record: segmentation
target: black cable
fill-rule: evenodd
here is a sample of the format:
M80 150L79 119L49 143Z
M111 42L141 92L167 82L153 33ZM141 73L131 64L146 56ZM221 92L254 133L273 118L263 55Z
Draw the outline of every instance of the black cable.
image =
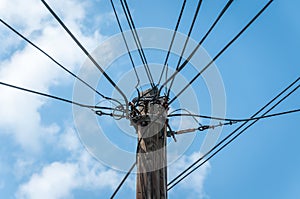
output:
M174 117L178 115L179 114L174 114L174 112L180 111L184 111L188 113L188 114L185 115L190 116L194 119L195 122L201 126L202 126L198 120L195 118L200 115L192 114L191 111L188 110L184 108L180 108L178 109L177 109L171 112L167 117ZM184 114L180 116L185 116Z
M48 10L57 21L69 35L78 46L84 53L93 63L100 71L110 83L121 95L124 99L126 106L126 111L125 109L126 115L127 117L128 115L128 100L126 96L123 92L109 76L96 61L90 54L83 46L79 41L67 27L54 11L51 8L45 1L46 0L41 0L41 1Z
M11 26L1 19L0 18L0 22L3 24L12 31L28 43L38 50L52 61L61 68L74 77L84 84L96 93L103 98L107 100L111 100L116 102L119 104L121 104L118 100L108 97L105 96L101 93L95 89L91 86L85 81L69 70L52 57L47 53L31 41L15 29Z
M300 76L280 93L271 100L251 117L255 117L267 107L283 94L294 85L300 80ZM205 157L219 146L226 140L228 139L236 132L241 128L249 122L244 122L244 123L240 125L237 129L227 136L220 142L205 154L202 156L202 160ZM194 166L197 163L194 163L182 172L183 173L178 176L179 177L184 173ZM168 184L168 185L172 184L175 180L171 180Z
M182 17L182 13L183 14L186 2L186 0L184 0L182 5L181 9L176 25L172 36L171 43L170 43L168 51L165 59L163 68L158 82L157 85L159 85L161 81L165 68L166 70L168 60L170 53L171 50L175 39L178 28Z
M247 121L242 124L213 147L200 158L188 167L176 177L168 183L168 186L172 185L168 190L175 186L177 184L184 179L187 175L181 178L180 177L182 176L189 170L211 153L220 146L233 135L250 121ZM276 100L294 85L300 80L300 77L299 77L276 96L271 100L264 106L253 115L252 116L251 118L255 117L266 108ZM266 114L274 108L286 98L294 91L299 88L299 84L296 88L296 89L294 89L287 95L278 102L266 112L265 111L264 115ZM175 184L173 184L178 178L181 180ZM259 120L257 120L252 123L254 123ZM245 128L242 132L246 130ZM215 155L213 154L211 157L212 157Z
M185 178L196 170L201 166L204 164L218 153L233 141L250 127L258 121L260 119L257 119L254 121L246 127L240 132L231 139L215 152L211 155L204 161L199 165L193 169L181 178L175 183L170 187L167 189L169 190L171 189L179 183ZM300 85L298 85L294 90L289 93L282 99L267 111L261 116L263 116L269 112L284 100L294 92L300 87ZM200 159L202 160L203 158L201 157ZM197 159L196 163L198 161Z
M150 83L152 87L155 87L152 75L149 68L146 57L144 52L135 26L127 3L126 0L124 0L124 2L121 0L120 1L121 5L128 23L130 29L134 39L139 54L148 78Z
M185 116L191 117L195 118L196 117L208 119L221 120L221 121L238 122L242 122L255 120L260 119L275 117L277 116L284 115L297 112L300 112L300 109L295 109L293 110L292 110L276 113L263 116L259 117L250 118L240 119L236 119L224 118L209 116L204 115L190 114L192 113L187 114L183 113L177 114L169 114L168 117Z
M125 15L125 17L127 21L130 31L134 40L135 44L137 48L138 53L140 57L144 68L149 81L150 82L151 82L151 78L147 67L146 68L146 63L143 56L139 45L134 31L133 32L133 28L126 10L125 6L121 0L120 1L120 2L122 6L123 11Z
M111 199L113 199L117 193L124 183L134 168L136 164L136 162L134 162L134 163L130 168L122 180L118 186L115 190L110 198Z
M151 79L150 82L153 88L154 87L155 87L153 78L149 67L147 61L144 51L137 32L136 29L132 16L130 12L130 10L126 0L123 0L125 7L127 11L127 13L129 17L129 19L131 23L132 27L136 37L138 44L139 47L145 62L147 69L149 73L150 79ZM122 0L121 0L121 4L122 2Z
M137 72L136 67L133 60L131 53L129 49L128 44L125 37L120 21L114 5L113 0L110 1L113 9L114 14L116 18L118 26L122 35L122 37L126 47L128 55L135 73L135 75L137 79L137 83L135 87L138 91L138 88L137 88L140 83L140 79Z
M185 52L186 48L190 38L190 36L193 30L196 20L198 16L198 14L200 10L202 2L202 0L199 0L199 1L197 5L196 11L195 11L194 15L189 31L186 39L180 56L177 63L176 69L177 71L179 67L183 56ZM175 78L175 76L171 81L170 85L168 89L167 96L169 96L170 92L174 82Z
M215 128L227 125L231 125L235 124L239 122L243 122L256 120L274 117L285 115L293 113L300 112L300 109L293 109L295 110L291 110L283 112L272 114L267 115L259 117L250 118L244 119L235 119L237 120L231 119L217 118L218 119L218 120L227 121L226 123L220 123L213 125L202 125L199 123L200 126L196 128L192 128L181 130L174 131L174 134L180 134L189 132L200 131L204 131L210 129L215 129ZM198 122L195 117L199 116L200 115L190 114L171 114L171 116L176 116L174 115L183 116L188 116L192 117L198 124ZM203 117L212 119L213 117L205 116ZM217 119L215 118L213 118L214 119Z
M165 78L165 82L168 78L168 65L166 68ZM165 95L167 95L168 89L167 84L165 87ZM159 91L159 93L160 93L160 92Z
M113 108L98 106L94 106L82 104L74 101L69 100L59 97L55 96L40 92L28 89L21 87L20 87L10 84L2 82L0 82L1 85L16 89L31 93L42 96L54 99L68 103L76 105L81 107L93 109L101 109L110 110L114 110Z
M163 87L171 80L187 65L199 48L203 43L206 39L217 24L228 9L232 3L233 1L234 0L229 0L216 19L209 29L197 45L192 52L180 67L172 74L170 78L165 81L164 84L161 85L159 92L160 93Z
M243 34L256 19L266 10L273 1L274 0L270 0L253 18L251 20L234 38L216 55L199 73L181 90L174 98L170 100L169 104L170 104L182 94L197 78L208 68L212 65L212 63L216 61L228 48L229 47Z

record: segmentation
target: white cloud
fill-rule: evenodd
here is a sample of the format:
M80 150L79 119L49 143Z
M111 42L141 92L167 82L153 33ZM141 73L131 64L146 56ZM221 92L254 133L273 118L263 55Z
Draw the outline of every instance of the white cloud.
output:
M48 165L46 165L42 168L41 172L33 174L28 181L21 185L16 193L16 197L22 199L36 199L41 198L50 199L71 198L74 190L97 190L100 194L102 189L109 189L113 190L117 185L120 181L122 176L114 170L108 169L105 168L93 159L91 157L86 151L82 151L78 159L72 161L66 162L54 162Z
M122 175L117 172L117 171L111 169L107 169L104 167L98 162L94 160L89 153L85 151L83 152L82 152L79 160L78 161L80 169L80 175L81 177L77 179L81 182L80 184L81 188L91 189L98 190L105 188L109 188L112 189L116 187L120 181Z
M211 167L209 162L204 163L202 166L189 176L182 181L177 185L176 186L189 191L189 195L185 197L204 199L206 196L204 189L204 183L207 176L209 172ZM171 179L171 180L179 174L198 159L201 157L201 153L194 153L190 156L184 155L173 164L169 166L169 169L168 174L170 175L169 179ZM176 189L175 186L174 189Z
M23 149L35 152L39 152L45 144L53 144L58 143L58 147L65 149L72 154L67 161L56 161L43 166L34 159L21 158L16 161L12 169L18 181L28 180L18 187L16 198L42 198L51 199L72 197L72 191L76 189L91 189L114 188L120 180L120 176L116 171L105 168L93 159L82 147L73 129L69 127L62 129L55 123L44 125L43 116L39 111L48 101L48 99L1 86L0 91L0 119L0 133L6 133L12 136ZM85 59L85 55L82 52L49 13L39 0L22 1L12 0L0 1L0 11L4 20L18 30L70 70L74 71L78 69ZM4 41L7 49L12 49L19 45L18 50L0 60L0 81L47 93L51 87L69 84L73 79L43 55L31 46L18 44L16 35L11 34L12 40ZM86 16L86 3L78 0L71 1L47 1L59 15L76 36L88 50L95 48L104 38L98 31L92 32L89 36L84 33L85 28L82 23ZM8 31L1 26L0 34Z
M76 45L53 18L39 0L24 1L10 0L0 1L0 13L3 13L3 19L24 34L29 36L33 42L37 44L44 50L65 66L70 70L74 70L78 69L85 59L84 55ZM48 99L1 86L0 89L1 94L0 99L1 108L0 109L0 128L14 137L17 143L21 145L23 149L36 152L40 151L41 147L46 140L52 140L52 137L60 130L56 123L47 125L43 124L42 116L39 112L40 108L46 103ZM49 88L52 87L70 83L71 77L34 48L26 44L0 62L0 80L4 82L35 90L49 94ZM79 38L88 49L94 48L97 43L104 38L98 31L90 35L84 35L80 22L86 15L86 4L78 0L71 1L49 1L49 4L62 15L62 19L70 26L72 30ZM8 42L15 46L15 42Z
M50 139L54 143L58 143L58 147L64 148L72 154L68 160L55 162L45 165L36 172L31 168L29 174L25 169L36 163L32 160L17 160L14 169L24 169L15 175L21 178L29 176L28 180L20 186L15 197L22 199L28 198L33 199L38 198L55 199L72 197L73 191L79 189L91 190L114 189L120 181L123 174L104 167L94 160L87 152L83 150L72 128L60 129L56 123L45 125L39 111L48 101L44 98L0 86L0 119L1 132L6 132L13 136L16 142L26 149L38 152L46 141ZM84 59L82 52L50 15L39 0L20 1L16 0L1 0L0 9L3 19L15 27L39 45L47 52L72 71L77 70ZM51 87L71 83L65 73L37 51L30 46L26 46L19 49L0 63L0 80L47 93ZM48 0L50 4L76 36L88 50L95 48L105 37L96 31L90 35L85 35L82 23L86 16L86 5L84 1L74 0L70 1ZM180 186L186 189L191 189L201 198L203 194L203 184L210 166L206 164L191 177L185 180ZM182 170L193 161L198 154L189 157L185 155L172 166L169 173L177 173ZM181 127L190 127L192 122L186 120ZM19 44L14 40L10 40L6 46ZM133 189L133 178L126 185Z
M38 28L42 26L44 22L43 20L47 15L47 13L45 9L41 9L41 2L38 0L29 0L25 1L11 0L4 0L0 2L0 12L3 19L8 21L13 24L24 29L28 33L29 33Z
M73 188L77 186L76 176L78 172L78 168L74 164L66 163L60 163L56 162L44 167L40 174L34 174L29 181L29 182L21 186L17 194L17 198L24 199L38 199L42 198L47 199L53 199L66 198L70 196L70 192Z
M113 190L118 184L123 176L123 174L111 169L106 168L94 159L92 157L83 147L78 140L76 133L72 127L67 126L65 131L57 136L57 148L66 150L71 154L67 161L61 162L57 161L43 166L36 172L30 175L28 181L19 186L16 197L22 199L27 199L43 198L50 199L71 198L75 190L84 190L101 192L101 190L108 189ZM20 160L17 165L20 167L31 164L31 162L27 162Z
M83 188L94 189L106 187L112 188L116 187L121 175L114 170L105 168L98 162L85 150L83 146L80 142L77 135L73 128L67 127L64 134L60 135L58 143L59 143L59 146L65 149L70 152L71 156L72 156L70 161L78 165L79 171L78 179L76 179L81 183L77 183Z
M68 151L74 154L80 149L82 149L82 145L80 143L78 136L76 136L76 133L74 129L70 127L66 127L65 130L65 132L59 135L58 141L58 145L59 147Z

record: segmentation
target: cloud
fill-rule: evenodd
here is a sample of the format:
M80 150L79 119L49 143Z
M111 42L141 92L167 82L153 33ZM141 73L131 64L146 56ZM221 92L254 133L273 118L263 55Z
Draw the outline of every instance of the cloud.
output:
M64 132L58 135L56 141L58 150L66 150L71 155L64 161L56 161L42 166L29 176L27 181L20 185L16 193L16 197L22 199L27 199L44 198L49 199L72 198L75 191L78 190L82 191L85 190L101 193L101 190L108 189L113 190L118 184L123 176L123 174L103 166L98 162L85 150L77 138L75 130L70 126L66 126ZM20 167L31 164L31 162L25 162L24 160L20 160L17 165ZM127 187L130 184L126 183Z
M81 149L82 145L80 143L78 136L76 136L76 132L75 131L71 126L66 126L65 129L64 133L60 134L57 142L59 147L68 151L72 154L74 154Z
M46 115L41 113L41 109L48 103L49 99L9 88L0 86L0 119L0 133L11 136L22 149L15 157L21 157L15 161L13 166L9 169L9 173L13 173L17 182L21 182L15 194L16 198L25 199L43 198L48 199L71 198L75 190L93 190L114 189L120 181L123 174L103 166L95 160L82 147L71 125L61 126L54 122L45 122ZM70 70L77 71L86 58L82 52L49 13L39 0L20 1L16 0L2 0L0 6L1 18L23 34ZM64 86L70 87L73 79L43 55L31 46L25 43L15 35L10 32L7 40L2 36L3 43L1 52L5 52L5 56L0 56L0 81L50 94L53 88ZM87 3L78 0L60 1L48 0L49 5L53 8L75 35L90 52L105 38L99 31L86 31L90 27L85 27L84 23L87 17ZM57 150L65 150L69 156L65 156L61 159L50 160L39 156L24 155L24 150L32 152L51 154ZM7 36L8 29L0 25L0 34ZM0 189L5 185L4 181L0 181ZM54 146L53 152L49 146ZM99 13L96 18L99 22Z
M29 182L21 186L19 191L17 194L17 198L24 199L30 198L31 199L37 199L41 198L48 199L53 199L66 198L70 196L70 192L73 188L77 186L76 176L78 169L75 164L65 163L66 164L55 162L43 168L40 174L34 174L29 181Z
M70 126L66 128L65 133L61 134L58 140L58 146L68 151L71 155L70 159L69 161L77 165L79 169L78 171L77 180L81 182L78 183L80 188L87 189L95 189L107 187L112 189L116 187L119 182L121 175L117 173L117 171L104 167L101 163L97 162L84 148L77 136L76 131Z
M1 15L3 19L9 21L13 24L21 28L27 32L28 33L29 33L38 28L42 26L44 22L43 20L47 15L47 11L46 13L45 9L41 9L41 2L38 0L19 1L15 0L7 1L9 0L5 0L0 2L0 9Z
M204 183L207 176L210 170L211 166L209 162L207 162L189 176L186 178L172 189L176 189L176 187L180 187L181 191L183 189L188 190L189 195L186 196L186 198L197 198L202 199L206 197L205 191L204 188ZM173 164L169 166L169 169L168 174L170 175L169 179L173 179L189 166L197 160L202 155L199 153L194 153L189 156L188 155L184 155Z
M122 176L114 170L104 168L104 167L93 159L91 157L86 151L82 151L78 159L65 162L54 162L43 167L40 172L33 174L28 181L21 185L20 186L16 194L16 197L22 199L35 199L42 198L49 199L72 198L73 194L75 190L81 190L96 191L101 193L101 190L114 189L120 181Z
M4 20L13 26L70 70L77 70L84 60L85 56L49 13L39 0L34 0L24 1L10 0L0 1L0 11ZM0 123L1 133L6 133L14 137L16 142L24 149L35 152L40 151L43 144L46 140L52 140L53 135L59 132L59 126L55 123L44 125L43 118L39 111L48 101L48 99L1 86L0 105L1 103L0 116L1 120ZM68 85L73 79L64 71L31 46L16 42L9 39L5 45L8 49L11 44L15 48L17 44L18 49L0 60L0 77L1 81L23 87L46 93L49 93L49 89L55 86ZM97 43L104 38L99 32L95 32L91 35L84 35L80 21L84 20L86 14L85 10L87 5L81 1L75 0L71 1L49 1L49 4L62 15L62 19L71 27L72 31L82 42L89 49L94 48ZM0 33L7 32L4 26L1 26ZM17 36L9 34L10 38L13 37L16 41Z
M24 149L32 151L39 152L50 139L58 147L67 151L72 155L64 160L58 160L42 165L35 165L37 160L19 159L15 164L14 169L23 169L14 174L23 181L16 193L16 197L21 199L34 198L56 199L72 197L75 190L89 190L114 189L120 181L123 174L104 167L93 159L82 147L71 127L61 127L55 123L45 124L43 117L40 112L41 108L47 103L48 99L8 88L0 86L0 119L0 133L6 133L14 137L16 142ZM85 58L83 54L61 27L57 23L44 7L39 0L20 1L16 0L1 0L0 9L3 19L23 33L47 52L72 71L77 71ZM71 80L67 74L33 48L17 41L17 36L9 35L9 40L5 40L5 52L13 52L0 59L0 79L3 81L42 92L49 93L51 88L70 84ZM67 1L49 1L50 4L76 36L88 50L95 48L105 37L97 31L87 34L86 28L83 23L87 15L86 9L88 5L82 1L77 0ZM207 164L179 185L185 189L192 190L200 199L204 193L203 184L210 166ZM193 161L200 154L194 154L190 156L184 156L174 164L169 173L178 173ZM187 120L183 121L182 127L191 127L191 121ZM133 190L133 177L127 184ZM7 32L1 27L0 34ZM18 47L17 51L13 51L10 51Z
M45 106L49 99L1 86L0 91L0 102L1 106L0 113L0 133L5 133L13 137L22 149L37 152L43 151L45 144L56 144L55 150L66 150L71 155L63 160L55 160L49 163L48 160L35 159L31 156L17 159L12 169L17 181L22 182L15 195L18 198L42 198L51 199L72 197L73 190L89 190L112 189L116 187L120 180L122 175L113 170L106 168L94 160L82 147L72 127L68 125L62 127L55 123L45 122L40 110ZM38 0L21 1L13 0L0 1L0 12L3 13L2 18L70 70L77 71L86 58L82 52ZM21 42L16 35L9 33L9 40L5 40L5 56L0 57L0 77L1 81L19 86L46 93L50 93L51 88L65 85L70 86L73 79L33 47ZM82 1L77 0L67 1L49 1L48 2L74 34L90 52L106 37L96 31L88 31L84 25L87 15L86 10L89 5ZM2 25L0 31L1 36L9 31ZM18 153L18 157L23 156Z
M80 170L80 176L77 181L80 181L80 188L86 189L90 189L99 190L105 188L113 189L117 186L121 179L121 174L117 173L117 171L110 169L108 169L103 166L98 162L94 160L88 152L84 151L83 151L78 161Z

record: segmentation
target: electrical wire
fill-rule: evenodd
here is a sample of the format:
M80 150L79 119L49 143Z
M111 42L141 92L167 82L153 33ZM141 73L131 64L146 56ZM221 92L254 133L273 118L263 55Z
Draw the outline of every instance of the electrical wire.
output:
M126 47L129 58L131 62L132 66L134 70L135 75L137 79L137 83L135 87L139 93L138 87L140 83L140 79L137 72L136 67L133 60L131 53L129 49L128 44L125 37L120 21L114 5L113 0L110 0L112 8L113 8L113 11L116 18L117 22L119 28L124 42Z
M138 44L140 50L145 63L145 65L148 71L150 78L150 85L151 83L152 87L155 87L153 78L148 64L147 61L144 51L142 47L142 45L137 32L136 29L132 16L130 12L130 10L126 0L123 0L124 5L122 4L122 7L124 7L125 4L125 7L130 21L132 26L132 28L131 28L135 34ZM122 3L122 1L122 0L120 0L121 2Z
M251 117L255 117L267 107L271 104L278 98L282 95L293 86L300 80L300 77L298 78L288 86L280 93L271 100ZM204 155L203 154L202 159L214 150L219 146L225 141L228 139L236 132L245 125L247 124L247 121L240 125L237 129L227 136L220 142L210 150ZM179 177L184 173L194 166L197 163L194 163L185 170L182 173L182 174L178 175L177 178ZM168 184L168 185L172 184L175 180L171 180ZM200 159L199 161L201 161Z
M148 63L143 49L141 43L133 20L127 3L126 0L120 0L121 5L125 15L127 21L132 34L139 54L145 70L146 72L146 74L153 89L154 86L155 87L153 79Z
M68 103L76 105L81 107L93 109L101 109L110 110L114 110L113 108L98 106L94 106L88 105L73 101L69 100L63 98L48 94L32 90L17 86L3 82L0 82L0 86L1 85L12 88L23 91L31 93L42 96L54 99Z
M165 59L163 68L158 82L157 85L157 87L160 83L161 82L164 71L165 70L167 70L166 67L167 67L167 63L169 58L170 52L172 48L176 35L181 19L185 8L186 2L186 0L184 0L180 11L179 17L178 17L177 21L172 37L171 42L169 46L167 54ZM166 72L166 78L167 76L167 71Z
M270 5L273 1L274 0L270 0L252 19L250 21L232 40L213 58L199 73L195 75L193 79L174 97L169 101L169 105L170 104L180 96L195 80L206 70L225 52L228 48L229 47L245 32L250 26Z
M198 4L197 5L196 11L195 11L193 19L187 36L180 56L177 63L176 69L177 71L179 67L182 60L182 58L184 54L188 43L192 32L197 18L202 4L202 0L199 0ZM175 76L171 81L170 85L168 89L167 96L169 97L171 89L173 85L175 78Z
M204 115L190 114L192 113L187 114L183 113L177 114L169 114L168 117L184 116L191 117L195 118L196 117L208 119L219 120L223 121L236 122L242 122L255 120L260 119L275 117L277 116L289 114L291 113L300 112L300 109L293 109L295 110L291 110L277 113L266 115L264 116L251 118L237 119L224 118L209 116Z
M96 61L91 55L83 46L79 41L67 27L54 11L51 8L45 1L46 0L41 0L41 1L51 14L57 21L62 27L69 35L77 45L90 60L99 70L114 88L120 93L124 100L126 105L126 111L125 109L126 115L127 117L128 115L128 100L126 96L123 92L109 76L103 69Z
M175 112L180 111L184 111L188 113L189 114L185 114L193 118L195 122L201 126L200 122L195 118L200 115L192 114L192 112L184 108L180 108L178 109L177 109L171 112L170 113L167 117L175 117L179 114L174 114Z
M111 196L110 199L113 199L117 193L124 183L134 168L136 164L136 162L134 162L134 163L130 168L120 183Z
M250 121L246 121L233 131L217 144L196 161L188 167L182 172L172 180L168 183L169 188L167 189L169 190L173 188L175 186L185 178L197 169L215 155L230 143L240 135L251 126L259 120L260 119L257 119L232 138L226 143L222 146L221 145L232 136L239 130L249 122ZM276 96L252 116L251 118L254 118L275 101L288 90L297 83L300 79L300 77L299 77ZM267 114L283 101L300 87L300 85L299 85L291 91L262 115L261 117L265 116ZM214 153L207 159L199 165L189 172L188 171L207 156L213 152L213 151L219 147L220 146L222 147L219 149ZM178 179L180 179L176 182L174 182Z
M181 178L175 183L168 188L168 190L172 189L175 186L188 176L191 174L201 166L204 164L218 153L233 141L239 136L243 133L250 127L258 121L260 119L258 119L254 121L246 127L244 129L231 139L225 144L215 152L211 155L204 161L199 165L193 169ZM300 84L296 89L291 92L275 105L273 107L263 114L263 115L266 114L274 108L279 104L291 94L300 87ZM200 161L200 159L202 160L202 157L198 160Z
M163 87L166 86L169 81L176 77L177 74L187 65L199 48L203 43L209 35L211 32L215 27L222 17L226 12L230 6L232 4L233 0L229 0L225 6L221 11L218 16L213 23L209 29L197 45L192 52L179 68L176 70L175 71L161 86L159 90L159 94L160 93ZM170 91L170 88L169 89Z
M51 56L35 44L19 32L3 20L1 18L0 21L3 24L13 32L23 39L25 41L31 45L47 57L57 65L69 74L77 79L93 91L97 94L103 98L107 100L111 100L116 102L119 104L121 104L118 100L108 97L105 96L101 93L95 89L85 81L69 70L61 64Z
M236 120L232 119L212 117L192 114L174 114L168 115L169 117L178 116L204 117L209 117L209 119L215 119L227 121L244 122L254 121L246 127L238 134L229 141L219 149L206 160L199 165L174 184L167 190L169 190L175 186L186 177L197 169L207 161L219 152L230 143L240 135L247 129L261 119L266 118L292 113L300 111L300 109L298 109L267 115L268 111L269 112L294 92L300 87L299 85L276 104L261 116L245 119L238 119ZM127 99L125 95L102 69L91 56L83 47L58 17L46 3L45 1L41 0L51 13L59 22L83 51L91 60L108 80L120 93L123 96L126 103L126 107L128 108L128 103ZM76 105L81 107L114 110L116 110L108 107L92 106L83 104L62 98L32 90L16 86L2 82L0 82L1 85L6 86L27 92L58 100ZM64 67L56 61L49 55L42 50L23 36L17 32L16 33L24 39L39 50L62 68L70 74L92 89L103 98L113 100L113 99L106 97L93 88L83 80ZM135 162L123 179L112 196L113 198L133 169L137 162ZM148 64L146 64L148 68L147 69L151 77L150 83L154 85L154 83ZM198 73L189 84L188 86L194 82L201 74ZM171 104L186 88L185 88L170 101ZM127 5L126 0L124 0L126 6L132 23L133 25L133 20L132 19ZM146 58L141 45L139 39L138 40L139 44L141 48L143 56L146 62ZM121 27L121 30L128 52L129 50L123 32ZM224 51L222 50L218 55L220 56L226 49L226 47ZM170 89L175 78L175 75L171 83ZM131 59L134 69L135 67L130 54ZM139 79L135 69L135 71L139 84ZM4 26L6 23L0 19ZM178 64L176 69L182 67ZM135 33L136 31L135 26L133 26ZM182 56L180 56L180 60L178 63L180 63ZM258 17L264 10L262 10ZM120 24L118 19L118 23L120 27ZM173 47L171 43L170 48ZM184 46L183 51L186 50ZM167 57L169 56L169 49ZM137 33L136 33L137 39L138 37ZM250 24L256 19L255 18ZM176 32L173 36L175 37ZM272 2L270 0L269 4ZM267 4L265 8L269 5ZM228 47L231 45L229 43ZM206 67L208 68L210 64ZM141 138L138 143L140 143ZM161 81L161 77L159 81Z
M274 117L285 115L293 113L300 112L300 109L293 109L295 110L291 110L283 112L267 115L259 117L250 118L244 119L236 119L218 118L217 117L218 120L227 121L226 123L221 123L213 125L201 125L200 123L200 126L196 128L192 128L176 131L172 131L173 134L180 134L193 132L198 131L202 131L210 129L215 129L215 128L227 125L232 125L241 122L251 121L256 120ZM196 118L194 117L201 117L200 115L188 114L172 114L171 116L177 115L184 116L188 116L193 117L194 121ZM205 116L204 118L208 118L212 119L212 118L213 117L209 117ZM217 118L213 118L214 119L216 119Z

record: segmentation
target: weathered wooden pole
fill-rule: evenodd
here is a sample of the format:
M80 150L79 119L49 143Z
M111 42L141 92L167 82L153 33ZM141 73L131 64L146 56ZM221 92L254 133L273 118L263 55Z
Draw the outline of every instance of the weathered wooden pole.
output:
M150 92L141 99L140 104L144 107L140 110L141 115L135 125L137 131L138 137L137 160L137 168L136 199L167 199L167 173L166 138L167 136L166 131L166 124L167 108L164 97L152 97L157 95L157 89L152 89L151 92L147 91L143 93Z

